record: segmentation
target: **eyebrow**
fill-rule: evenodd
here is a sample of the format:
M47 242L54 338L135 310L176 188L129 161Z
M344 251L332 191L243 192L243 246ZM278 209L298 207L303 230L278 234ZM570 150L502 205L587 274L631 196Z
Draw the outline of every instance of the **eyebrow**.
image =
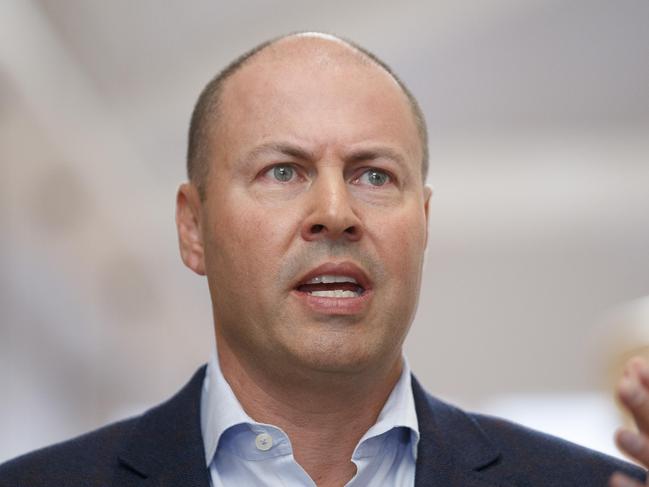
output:
M257 157L269 153L276 153L303 160L311 160L315 159L315 154L311 151L291 143L283 142L269 142L257 146L247 153L243 158L243 160L249 162L253 160Z
M391 160L402 166L406 167L405 158L399 151L387 146L377 146L379 147L361 148L356 150L352 150L346 157L346 159L354 161L373 160L382 158Z
M258 157L267 154L279 154L302 160L312 161L318 158L315 152L290 142L268 142L256 146L245 155L242 160L249 163ZM406 159L404 155L396 149L386 146L381 146L353 149L344 155L344 159L348 161L355 162L367 160L369 161L383 158L388 159L393 161L403 168L407 168Z

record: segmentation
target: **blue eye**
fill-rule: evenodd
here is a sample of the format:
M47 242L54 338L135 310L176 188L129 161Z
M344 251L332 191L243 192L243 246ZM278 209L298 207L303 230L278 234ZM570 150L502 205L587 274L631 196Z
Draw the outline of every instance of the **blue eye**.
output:
M293 179L294 173L295 173L294 169L290 166L284 165L279 165L272 168L272 173L274 178L279 181L283 182L287 182Z
M357 181L364 183L369 184L373 186L379 187L384 185L392 180L389 175L383 171L374 169L369 169L362 174Z

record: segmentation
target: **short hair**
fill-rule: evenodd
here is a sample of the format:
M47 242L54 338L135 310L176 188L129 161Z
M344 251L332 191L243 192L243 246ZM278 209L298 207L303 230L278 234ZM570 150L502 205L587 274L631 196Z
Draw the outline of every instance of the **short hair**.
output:
M198 98L193 110L189 128L187 158L187 174L189 179L197 188L202 200L205 196L205 188L209 173L209 162L210 130L217 118L223 89L226 81L244 66L255 55L266 48L284 39L298 35L311 34L321 34L314 32L299 32L280 36L266 41L254 47L237 58L220 71L203 89ZM400 78L393 71L388 65L371 52L352 41L327 34L326 36L337 40L361 54L387 72L398 85L407 98L415 121L422 150L421 168L423 181L426 180L428 169L428 137L425 119L422 111L415 97Z

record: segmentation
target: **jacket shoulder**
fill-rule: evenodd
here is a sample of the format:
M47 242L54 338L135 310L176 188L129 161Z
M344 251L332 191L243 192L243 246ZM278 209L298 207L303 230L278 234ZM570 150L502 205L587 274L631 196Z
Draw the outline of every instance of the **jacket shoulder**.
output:
M115 468L117 461L116 453L125 438L129 435L139 418L133 418L111 424L69 440L25 454L0 465L0 487L14 487L23 486L36 487L58 485L63 485L71 487L108 485Z
M446 485L516 487L551 486L556 487L591 486L606 486L613 472L620 471L640 480L644 480L646 473L643 469L628 463L550 435L499 418L468 412L444 402L428 394L413 376L413 390L420 431L417 464L417 473L422 481L421 485Z
M470 413L472 417L500 452L500 457L488 470L492 473L507 477L515 485L539 485L529 481L535 478L547 485L582 485L586 478L606 485L609 477L617 470L640 480L645 480L646 471L629 463L551 435L537 431L503 419L480 414ZM520 479L528 479L522 483Z
M138 416L114 423L70 440L32 452L0 465L0 487L106 487L112 485L124 487L149 476L165 477L166 485L209 485L205 476L203 447L200 426L200 399L205 370L204 366L197 371L186 385L171 398ZM200 479L192 484L187 479Z

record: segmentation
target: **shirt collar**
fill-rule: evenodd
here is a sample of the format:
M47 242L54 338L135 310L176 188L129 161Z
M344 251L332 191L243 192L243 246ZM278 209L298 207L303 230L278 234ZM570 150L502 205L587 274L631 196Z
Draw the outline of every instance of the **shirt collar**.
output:
M216 452L220 438L227 429L240 424L254 425L259 424L246 413L223 375L219 365L218 357L216 352L209 361L202 389L200 414L206 465L210 465ZM404 356L401 376L389 396L374 425L363 435L354 452L354 457L370 456L379 448L380 442L372 440L395 428L407 428L410 432L410 440L413 456L416 460L417 445L419 441L419 430L411 383L411 371L407 361Z
M416 461L419 438L419 429L411 382L411 370L407 360L404 355L401 375L394 387L380 413L377 420L363 436L356 447L353 457L372 456L380 446L380 442L370 440L378 437L395 428L404 428L410 431L410 439L413 457Z
M256 423L243 409L223 375L220 368L216 352L209 361L203 385L201 400L201 429L203 435L206 465L210 465L215 454L221 435L230 427L240 424L251 424Z

